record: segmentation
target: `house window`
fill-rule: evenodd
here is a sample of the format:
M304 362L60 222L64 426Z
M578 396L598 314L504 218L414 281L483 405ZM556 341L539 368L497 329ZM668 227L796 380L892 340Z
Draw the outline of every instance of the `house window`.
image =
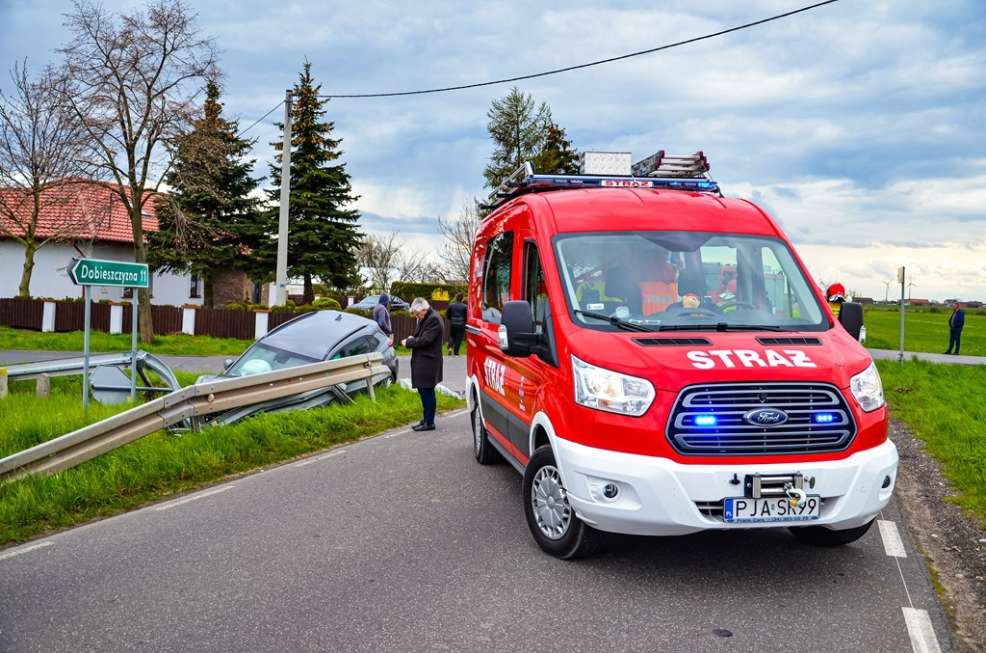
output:
M201 296L200 292L201 280L200 276L196 275L190 275L190 285L189 298L200 298Z

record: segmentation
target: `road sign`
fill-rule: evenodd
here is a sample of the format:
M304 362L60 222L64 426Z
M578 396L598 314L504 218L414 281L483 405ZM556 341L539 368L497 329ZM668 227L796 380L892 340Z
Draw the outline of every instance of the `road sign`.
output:
M149 272L147 264L133 263L129 262L84 258L75 260L69 269L69 276L76 285L87 286L112 286L138 288L149 288Z

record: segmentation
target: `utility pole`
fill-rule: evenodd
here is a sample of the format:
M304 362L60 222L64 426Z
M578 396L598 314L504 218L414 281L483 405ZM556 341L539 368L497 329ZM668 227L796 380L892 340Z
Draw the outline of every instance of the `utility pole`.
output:
M289 215L290 181L292 134L291 116L293 92L288 89L285 94L284 109L280 199L277 251L276 272L276 292L271 305L285 305L288 297L287 288L287 269L288 247Z
M898 270L898 280L900 284L900 293L899 316L900 320L899 333L899 350L898 361L903 362L904 358L905 312L905 267L901 266Z

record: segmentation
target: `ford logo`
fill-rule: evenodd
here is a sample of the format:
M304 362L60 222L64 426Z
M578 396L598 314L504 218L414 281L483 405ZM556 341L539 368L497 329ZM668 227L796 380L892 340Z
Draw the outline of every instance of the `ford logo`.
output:
M761 408L750 411L744 415L744 420L751 425L764 426L777 426L785 424L788 420L788 414L782 410L771 408Z

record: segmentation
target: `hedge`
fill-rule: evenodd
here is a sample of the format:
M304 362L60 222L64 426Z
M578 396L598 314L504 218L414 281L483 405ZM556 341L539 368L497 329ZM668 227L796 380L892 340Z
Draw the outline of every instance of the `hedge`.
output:
M458 293L462 293L465 297L467 290L466 286L454 284L428 283L402 282L398 281L391 284L390 294L400 297L409 302L418 296L433 300L450 301Z

